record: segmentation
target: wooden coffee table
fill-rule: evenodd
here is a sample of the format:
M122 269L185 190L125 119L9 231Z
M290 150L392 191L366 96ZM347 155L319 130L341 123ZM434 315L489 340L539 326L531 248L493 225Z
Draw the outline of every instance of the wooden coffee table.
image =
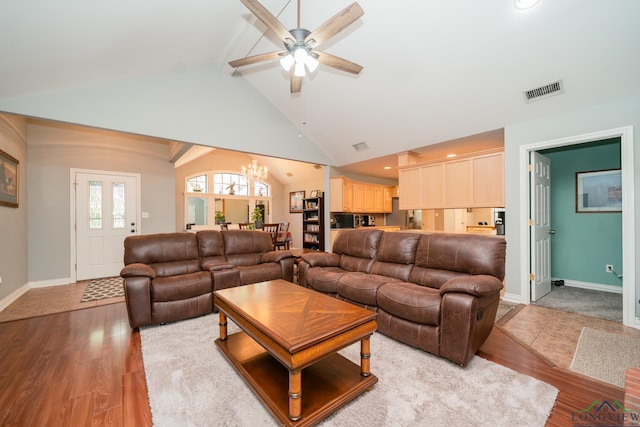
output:
M373 386L378 378L370 372L370 337L377 328L376 313L283 280L274 280L238 287L215 291L215 302L220 311L220 337L215 343L267 407L282 424L292 426L313 425ZM361 348L360 366L341 356L337 351L359 341ZM227 336L227 315L243 330ZM239 404L230 396L230 404Z

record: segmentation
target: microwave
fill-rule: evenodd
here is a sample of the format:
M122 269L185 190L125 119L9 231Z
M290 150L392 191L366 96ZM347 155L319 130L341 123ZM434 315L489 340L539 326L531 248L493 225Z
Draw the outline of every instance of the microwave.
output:
M361 226L361 220L360 215L354 214L334 214L334 220L335 228L356 228Z
M361 221L360 221L362 226L375 226L375 216L373 215L362 215L361 217Z

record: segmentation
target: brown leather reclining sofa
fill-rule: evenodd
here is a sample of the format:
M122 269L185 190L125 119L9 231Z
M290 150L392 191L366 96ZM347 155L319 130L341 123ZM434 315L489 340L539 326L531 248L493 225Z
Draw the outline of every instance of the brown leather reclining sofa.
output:
M494 324L504 276L506 243L502 237L465 234L385 232L380 230L354 229L340 231L333 244L332 253L308 253L303 255L298 270L299 284L376 311L379 331L402 342L445 358L464 367L487 338Z
M262 281L278 279L293 281L293 255L287 251L274 251L271 234L262 231L244 230L228 230L218 231L209 230L196 233L176 233L130 236L124 242L124 267L119 275L124 278L125 299L131 328L147 325L163 323L195 317L214 311L214 300L213 291Z

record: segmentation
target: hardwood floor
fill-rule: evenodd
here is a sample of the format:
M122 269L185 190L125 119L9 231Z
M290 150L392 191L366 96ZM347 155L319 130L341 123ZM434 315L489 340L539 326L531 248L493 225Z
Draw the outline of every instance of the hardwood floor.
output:
M109 305L26 319L0 323L0 426L151 426L151 419L142 359L139 332L129 328L124 302ZM573 412L586 408L594 400L624 401L623 391L551 366L498 328L494 328L488 340L478 354L482 357L554 385L561 391L546 425L553 426L574 425L571 421Z

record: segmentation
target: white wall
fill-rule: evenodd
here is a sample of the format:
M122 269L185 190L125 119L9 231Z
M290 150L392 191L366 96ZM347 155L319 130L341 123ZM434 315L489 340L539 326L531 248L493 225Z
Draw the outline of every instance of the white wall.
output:
M0 287L0 311L3 306L2 300L6 297L22 288L28 282L28 270L27 257L28 253L27 238L27 192L26 179L28 170L26 136L26 122L24 118L0 114L0 149L18 160L20 170L19 183L18 208L0 206L0 276L2 280Z
M141 232L145 234L174 231L175 218L174 205L174 167L168 160L169 146L165 143L150 142L135 136L117 135L107 132L85 128L77 128L59 124L29 124L27 128L29 171L26 182L28 187L28 278L30 283L52 281L61 283L71 277L70 208L70 168L133 173L141 173L141 211L149 213L149 219L142 219Z
M521 170L527 166L520 163L520 147L524 145L629 126L634 126L634 146L640 141L640 94L561 114L555 115L528 122L509 125L505 127L505 183L507 258L506 273L506 293L524 298L521 285L528 275L529 271L522 271L520 263L522 251L526 251L528 241L521 239L518 223L521 217L520 194L520 182ZM638 248L640 228L639 226L640 212L637 205L640 200L640 149L635 148L633 161L636 174L634 178L635 194L635 247ZM635 250L635 265L639 264L640 251ZM640 284L636 283L636 295L640 295ZM636 302L636 316L640 312Z

